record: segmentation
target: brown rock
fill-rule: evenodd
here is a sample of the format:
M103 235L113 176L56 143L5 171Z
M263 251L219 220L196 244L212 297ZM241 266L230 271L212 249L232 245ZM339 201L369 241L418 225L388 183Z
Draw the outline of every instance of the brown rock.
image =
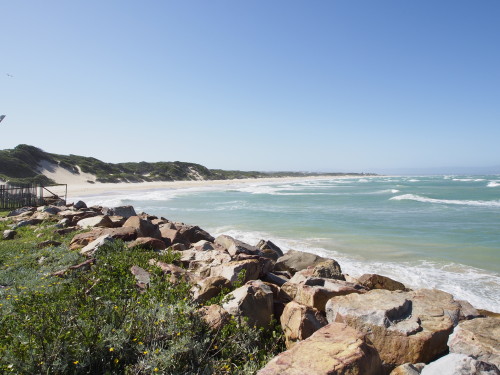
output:
M88 244L80 250L80 254L89 257L93 257L98 250L102 247L108 244L114 243L114 239L108 234L104 234Z
M313 267L312 276L317 277L330 279L345 280L340 266L334 259L328 259L324 261L319 263L318 263Z
M258 279L261 274L262 269L259 261L255 259L248 259L250 260L233 261L213 267L210 272L210 276L221 276L226 278L232 283L236 282L242 276L242 282L244 283L250 280L254 280Z
M366 339L364 334L344 324L332 323L320 329L307 339L298 343L291 348L272 359L257 375L377 375L382 374L381 363L376 351Z
M127 219L123 225L123 227L130 227L134 228L137 234L137 237L151 237L159 239L163 238L162 237L158 225L153 224L149 221L143 219L138 216L132 216Z
M120 239L124 241L131 241L137 239L137 234L134 228L130 227L123 227L117 228L95 229L89 232L81 233L74 236L70 243L70 249L75 250L83 247L87 245L99 237L103 235L108 235L112 238L116 239Z
M267 327L271 322L273 314L273 294L269 286L259 280L254 280L248 282L241 287L236 289L227 295L227 301L221 306L230 314L237 317L244 317L250 326Z
M193 300L198 303L203 303L209 300L214 297L218 296L223 290L229 290L231 287L231 282L227 279L221 276L213 276L201 280L196 284L195 284L191 290L193 296Z
M261 252L257 247L249 245L243 242L226 235L219 235L215 240L215 244L221 248L226 250L231 256L235 256L238 254L259 255Z
M437 290L422 289L411 292L389 291L382 289L376 289L364 294L351 294L330 299L325 307L328 322L340 322L345 323L365 333L379 353L386 370L390 370L399 365L406 363L430 362L447 351L446 343L449 335L460 316L460 306L450 294Z
M129 248L135 247L139 247L147 249L156 250L163 250L167 247L164 241L155 238L149 237L140 237L135 240L131 242L127 245Z
M205 306L201 307L198 311L202 319L212 330L217 331L221 330L226 323L229 322L230 316L228 312L224 310L221 306L213 304L215 305Z
M179 231L177 229L173 229L165 226L162 226L158 229L160 230L160 234L162 238L167 240L172 244L182 243L182 240L180 237Z
M141 289L145 289L149 287L150 281L150 276L149 272L148 272L142 268L136 265L132 266L130 270L131 272L134 276L137 282L137 286Z
M358 283L364 286L369 289L384 289L392 291L399 290L405 291L406 289L405 285L388 277L376 274L364 274L358 279Z
M286 305L280 319L281 324L285 338L287 348L289 349L296 343L307 338L320 328L328 324L327 320L323 316L318 310L292 301Z
M110 218L106 215L99 215L80 220L77 222L77 226L85 229L90 228L97 227L110 228L114 227L114 225Z
M17 233L15 230L4 230L3 235L3 240L10 240L14 239L14 238Z
M293 250L289 250L285 255L279 258L275 265L275 270L282 271L288 271L293 274L299 271L323 262L329 260L314 254Z
M46 240L48 241L44 241L38 244L37 243L37 248L42 249L40 248L51 247L56 247L61 245L62 243L57 241L51 240Z
M399 366L394 369L390 374L391 375L419 375L426 364L422 363L416 364L411 364L407 363Z
M450 337L448 343L451 353L459 353L471 356L481 361L491 363L495 365L500 369L500 319L489 317L469 320L461 322L455 329L453 333Z

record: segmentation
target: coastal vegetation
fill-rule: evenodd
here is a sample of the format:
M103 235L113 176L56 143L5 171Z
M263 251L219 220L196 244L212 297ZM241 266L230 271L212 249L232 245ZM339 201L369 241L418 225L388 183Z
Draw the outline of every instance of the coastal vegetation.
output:
M69 242L76 232L61 235L54 233L53 223L47 221L32 227L27 226L17 229L15 239L0 242L0 372L18 374L154 374L252 374L283 349L283 341L278 329L272 325L267 329L250 326L234 318L221 330L213 331L200 318L196 311L200 306L190 298L190 285L184 281L177 283L165 277L159 267L149 265L150 258L170 264L179 256L168 251L163 254L140 247L128 248L121 240L101 248L91 269L77 269L58 277L56 273L85 260L77 251L69 250ZM129 272L132 266L142 267L149 273L151 279L147 290L138 288L134 276ZM0 221L0 233L10 227L11 221ZM224 298L222 294L203 305L208 305ZM49 246L42 245L46 240L55 241Z
M43 168L41 162L45 161L54 167L62 167L74 174L88 173L96 176L95 181L106 183L156 181L175 181L200 179L207 180L220 180L250 178L281 177L297 177L318 175L317 173L295 172L268 172L209 169L199 164L176 161L172 162L139 162L107 163L92 157L73 155L60 155L46 152L34 146L21 144L12 149L0 150L0 180L8 181L13 184L30 183L38 183L43 184L56 183L41 173ZM333 176L344 175L344 173L326 173Z

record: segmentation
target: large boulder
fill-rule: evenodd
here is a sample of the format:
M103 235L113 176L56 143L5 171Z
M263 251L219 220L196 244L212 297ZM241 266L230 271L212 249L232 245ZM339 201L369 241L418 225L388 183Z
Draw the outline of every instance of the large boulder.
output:
M382 373L380 358L373 347L362 333L344 324L332 323L320 329L307 339L298 343L291 348L272 359L257 375L300 375L304 374L315 375L378 375Z
M107 234L104 234L88 244L83 248L80 250L80 254L89 257L93 257L98 250L102 247L106 245L113 244L114 240L111 235Z
M2 238L5 240L12 240L16 236L17 232L14 230L4 230Z
M254 280L248 282L241 287L228 294L222 306L227 312L233 316L246 318L245 320L250 326L267 327L271 322L273 314L273 293L270 287L260 280Z
M261 254L260 250L256 247L250 245L226 235L219 235L215 240L215 244L219 247L226 250L233 257L239 254L259 255Z
M191 288L191 291L193 296L193 300L198 303L203 303L217 296L224 290L229 291L232 285L230 281L224 277L220 276L213 276L201 280Z
M143 219L138 216L132 216L127 219L123 225L123 227L130 227L134 228L137 234L137 237L154 237L152 238L162 239L162 237L158 225L156 225L147 220Z
M197 226L182 225L178 227L180 237L185 245L188 246L203 240L210 242L214 242L214 238L209 233Z
M104 215L100 215L88 218L87 218L80 220L77 222L77 226L78 226L85 229L95 227L100 227L111 228L115 226L109 217L110 216Z
M198 311L200 317L208 326L211 330L216 331L220 331L224 325L228 323L230 319L230 315L219 305L213 304L213 305L201 307Z
M97 228L89 232L81 233L74 236L70 243L70 249L75 250L83 247L87 245L99 237L103 235L108 235L115 239L119 239L125 241L131 241L137 239L137 234L134 228L130 227L122 227L120 228L107 228L105 229Z
M120 206L118 207L106 207L102 208L102 214L110 216L119 216L127 218L134 216L138 216L137 215L133 206Z
M292 301L286 305L280 318L280 320L284 335L287 348L289 349L296 343L307 338L322 327L328 324L327 320L322 315L319 310Z
M19 208L12 211L7 214L7 217L12 217L22 215L24 214L30 216L36 211L36 208L32 207L21 207L23 208Z
M288 271L293 274L299 271L323 262L329 260L315 254L293 250L289 250L286 254L278 259L275 265L275 270L280 271Z
M399 290L405 291L406 289L405 285L399 282L388 277L376 274L363 274L358 280L359 284L364 286L369 289L384 289L392 291Z
M448 344L451 353L458 353L468 355L484 362L488 362L493 364L500 368L500 319L489 317L469 320L461 322L455 329L449 339Z
M211 268L210 272L210 276L222 276L229 280L233 283L237 281L241 278L242 283L251 280L255 280L269 271L270 265L269 260L265 258L261 259L249 259L237 261L233 261L216 266Z
M399 365L409 363L429 362L448 351L447 340L453 329L460 319L460 304L456 302L450 294L437 290L422 289L411 292L388 291L381 289L376 289L363 294L351 294L330 299L326 305L326 315L329 322L338 322L345 323L365 333L378 351L387 371Z
M500 375L500 371L495 365L477 360L464 354L451 353L425 366L420 374L425 375L437 375L435 374L444 375Z
M281 249L276 245L272 242L268 240L260 240L256 246L258 248L259 248L263 256L270 258L276 261L278 258L284 255Z

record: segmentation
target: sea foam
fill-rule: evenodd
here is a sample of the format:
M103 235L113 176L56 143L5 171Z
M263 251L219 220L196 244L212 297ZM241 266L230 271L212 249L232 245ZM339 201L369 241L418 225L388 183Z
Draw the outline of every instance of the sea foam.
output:
M489 201L467 200L456 200L438 199L430 198L413 194L405 194L390 198L390 200L409 200L421 202L426 203L442 204L459 205L474 206L493 207L500 207L500 200Z

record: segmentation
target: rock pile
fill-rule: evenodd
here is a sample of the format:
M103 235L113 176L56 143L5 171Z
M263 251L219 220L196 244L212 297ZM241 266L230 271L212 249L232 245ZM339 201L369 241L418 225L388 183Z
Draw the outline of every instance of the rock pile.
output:
M253 326L266 328L273 318L280 322L288 350L280 354L259 371L258 375L297 374L426 374L438 369L444 374L446 369L460 369L453 373L500 374L500 320L493 317L482 317L468 302L455 300L453 296L440 290L410 290L402 283L380 275L366 274L357 279L342 273L341 266L334 260L307 253L291 250L286 253L270 241L261 241L255 247L226 235L215 238L201 228L142 213L137 214L133 207L88 207L81 201L73 205L26 208L11 213L10 217L16 224L2 235L4 240L13 239L18 227L37 224L44 220L54 220L54 231L60 233L87 230L74 236L70 244L71 249L79 252L88 260L70 268L91 267L100 248L104 245L120 239L132 247L179 252L179 261L175 264L166 264L152 259L150 263L160 268L173 282L186 281L192 284L193 300L201 304L219 296L223 292L228 294L217 304L201 307L199 313L209 326L218 330L232 317ZM147 271L135 266L129 271L136 277L138 288L147 289L150 279ZM65 269L55 275L64 278ZM58 246L54 242L45 246Z

